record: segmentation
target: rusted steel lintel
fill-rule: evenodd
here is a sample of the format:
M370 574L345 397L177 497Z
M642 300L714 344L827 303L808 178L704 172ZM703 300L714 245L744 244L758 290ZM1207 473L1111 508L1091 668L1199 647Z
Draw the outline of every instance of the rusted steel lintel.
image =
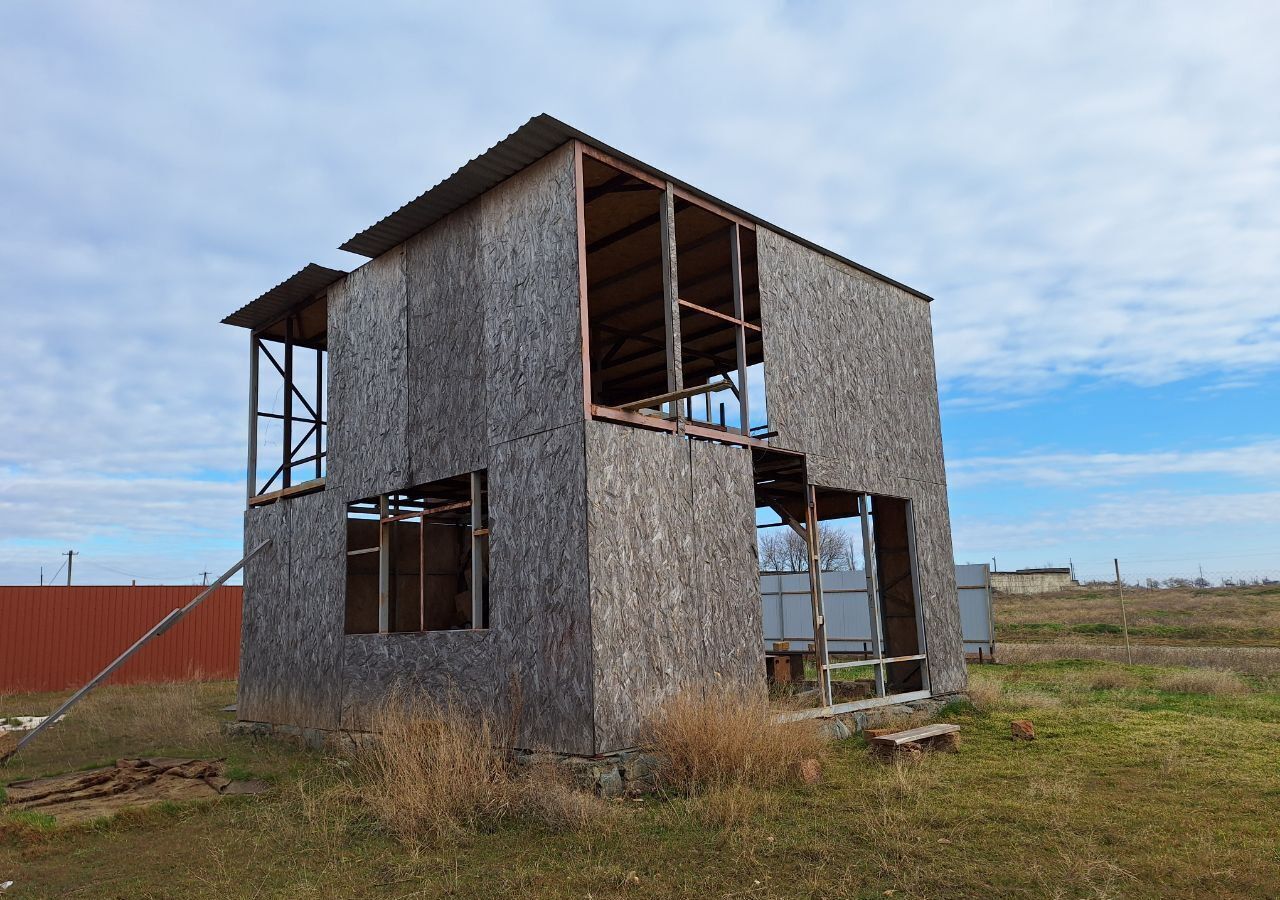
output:
M613 407L592 404L591 409L592 417L596 419L612 421L644 428L672 433L677 432L676 421L621 410ZM763 449L776 449L765 441L755 438L746 437L735 431L722 430L690 422L684 422L685 433L690 436L734 445L756 447Z

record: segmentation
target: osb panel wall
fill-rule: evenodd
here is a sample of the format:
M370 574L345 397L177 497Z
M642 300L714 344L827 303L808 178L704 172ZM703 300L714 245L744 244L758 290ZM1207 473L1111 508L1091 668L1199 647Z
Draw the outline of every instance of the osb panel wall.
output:
M246 564L243 571L243 602L241 659L238 683L237 715L241 720L287 722L290 711L279 700L279 689L273 679L278 675L273 656L282 644L293 639L292 629L281 629L280 613L287 607L290 556L289 537L284 517L285 505L279 503L264 507L247 509L244 515L245 537L245 553L268 538L272 543Z
M497 697L496 633L491 631L452 631L380 635L376 634L348 635L342 638L343 682L341 727L350 730L371 730L375 711L398 684L422 692L440 702L455 700L468 709L494 711L489 702Z
M322 492L246 512L246 548L269 536L273 544L245 567L245 612L238 708L240 719L327 728L337 728L341 685L341 660L338 643L342 632L345 559L344 505L336 495Z
M591 577L596 752L605 752L635 745L639 728L665 698L684 689L727 690L763 686L760 615L750 459L746 453L650 431L593 421L587 423L588 497L588 537Z
M730 446L690 441L693 530L691 570L703 639L703 674L726 689L764 689L762 645L763 636L754 506L754 482L750 453Z
M586 754L592 752L591 607L588 584L586 492L583 422L500 444L493 449L490 470L490 609L492 626L504 646L504 685L518 688L521 730L525 746Z
M480 270L480 202L472 202L405 243L408 301L408 438L410 482L420 484L487 467L488 459L488 405L486 379L484 279Z
M467 706L514 718L520 747L592 754L590 603L587 588L585 489L582 424L576 424L505 443L494 449L490 465L490 629L485 632L443 632L403 635L351 635L343 639L345 681L342 721L345 728L368 728L368 713L400 678L440 700L452 695Z
M330 290L328 297L329 398L326 491L339 493L349 501L405 487L408 473L408 407L405 255L403 245L358 268Z
M578 291L576 208L572 145L566 145L481 196L481 266L483 271L490 445L582 420L582 360Z
M778 446L822 456L852 460L869 483L890 475L943 483L944 477L929 303L762 228L757 230L769 419Z
M960 690L966 685L947 505L929 303L766 230L757 229L769 416L776 446L807 453L810 481L823 486L912 499L932 688L937 694Z

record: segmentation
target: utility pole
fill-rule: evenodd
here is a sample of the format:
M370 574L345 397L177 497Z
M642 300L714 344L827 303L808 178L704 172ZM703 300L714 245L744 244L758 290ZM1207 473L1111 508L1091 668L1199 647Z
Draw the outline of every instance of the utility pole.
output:
M77 551L68 550L66 554L68 558L67 565L67 576L66 585L71 587L73 555L79 555Z
M43 572L43 567L41 564L40 569L40 586L44 587Z
M1118 558L1112 560L1115 565L1116 581L1118 590L1122 616L1122 625L1128 664L1132 665L1133 663L1127 623L1127 615L1124 600L1123 588L1118 561Z
M992 559L992 571L997 571L998 569L995 556Z
M202 586L207 586L208 582L208 575L211 574L207 571L205 571L201 573L202 575Z

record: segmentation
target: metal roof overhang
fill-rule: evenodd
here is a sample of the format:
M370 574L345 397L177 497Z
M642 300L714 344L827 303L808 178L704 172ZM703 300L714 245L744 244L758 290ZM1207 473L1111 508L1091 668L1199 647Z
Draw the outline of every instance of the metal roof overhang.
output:
M222 320L222 323L257 330L261 329L277 321L297 305L315 297L331 285L349 273L340 270L332 269L312 263Z
M567 142L575 139L632 166L744 219L755 223L826 256L927 301L933 299L925 294L739 209L628 155L546 114L533 118L485 152L468 162L443 181L344 243L340 249L372 258L379 256L433 224Z

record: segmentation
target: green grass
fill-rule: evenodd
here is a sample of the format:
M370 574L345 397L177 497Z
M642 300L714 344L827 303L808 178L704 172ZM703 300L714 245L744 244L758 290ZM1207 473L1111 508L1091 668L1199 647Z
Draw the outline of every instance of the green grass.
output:
M929 756L912 765L888 765L870 760L860 737L833 746L821 787L764 791L745 799L744 812L718 825L702 800L624 800L608 823L585 833L502 827L413 855L379 830L348 791L349 769L327 756L264 742L210 738L198 746L155 735L168 752L222 754L245 773L269 773L277 788L267 795L130 813L105 824L69 829L27 827L0 830L0 875L17 878L22 896L169 897L884 897L1141 897L1269 897L1280 887L1280 847L1274 819L1280 804L1280 697L1271 681L1252 679L1249 694L1214 696L1163 692L1155 685L1170 669L1062 660L1019 666L976 666L981 704L951 703L944 717L962 726L961 752ZM67 766L72 744L95 761L137 749L137 734L95 732L92 741L69 719L60 746L35 747L3 780ZM1010 718L1031 718L1039 739L1015 745L1008 736ZM214 725L218 698L209 695L197 705ZM1093 690L1103 676L1123 687Z

